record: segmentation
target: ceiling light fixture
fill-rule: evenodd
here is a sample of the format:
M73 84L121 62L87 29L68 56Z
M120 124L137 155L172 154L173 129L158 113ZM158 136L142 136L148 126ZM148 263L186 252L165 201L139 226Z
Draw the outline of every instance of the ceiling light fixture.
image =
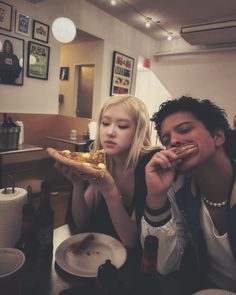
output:
M148 17L145 19L145 24L146 28L150 28L151 24L152 18Z
M68 19L70 18L63 17L59 17L55 19L52 24L52 32L55 39L62 43L68 43L72 41L75 38L76 34L76 27L72 20Z
M110 3L113 7L114 6L116 5L116 0L111 0Z
M173 37L173 33L172 32L168 32L167 36L167 40L170 41L172 41Z
M145 15L133 6L124 0L118 0L120 2L127 6L128 8L133 10L134 11L138 14L142 16L145 20L145 25L148 29L151 25L151 24L155 25L160 29L166 33L171 40L172 40L173 36L173 35L172 31L171 33L161 25L160 21L157 21L152 18ZM169 37L169 32L171 36Z

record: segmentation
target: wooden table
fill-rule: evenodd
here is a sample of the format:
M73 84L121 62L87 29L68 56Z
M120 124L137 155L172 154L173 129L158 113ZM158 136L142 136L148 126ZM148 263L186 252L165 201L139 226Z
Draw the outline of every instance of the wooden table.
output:
M83 292L85 285L89 285L94 284L96 278L84 278L71 275L63 271L55 262L55 256L53 253L53 257L52 261L45 265L31 265L30 267L26 267L23 280L23 291L21 295L59 295L64 290L68 290L67 295L90 295ZM118 271L118 278L127 285L133 285L137 283L137 274L139 273L140 263L139 255L134 251L129 251L127 259L125 263ZM178 293L179 284L178 275L173 275L164 280L163 281L163 290L161 294L154 294L157 295L174 295L179 294L183 295L183 293ZM64 225L54 230L54 254L56 249L61 242L77 232L68 225ZM129 294L133 295L137 294Z
M29 144L25 143L23 144L18 146L18 149L2 151L0 151L0 188L2 188L3 182L2 176L3 174L3 169L2 160L4 156L4 155L15 154L20 154L29 152L33 152L43 150L43 148L41 147L36 146Z
M54 141L61 142L73 145L74 147L74 151L84 151L87 145L90 141L85 139L80 135L78 135L76 140L71 140L68 135L68 137L62 137L46 136L47 139Z

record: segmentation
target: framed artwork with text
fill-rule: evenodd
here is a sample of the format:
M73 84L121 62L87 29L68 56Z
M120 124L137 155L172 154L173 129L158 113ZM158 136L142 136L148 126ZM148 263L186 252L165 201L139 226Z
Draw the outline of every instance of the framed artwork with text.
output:
M50 47L31 41L29 41L28 44L27 68L27 76L31 78L46 80L48 79L49 64L50 56Z
M4 2L0 1L0 28L3 29L10 31L11 31L12 19L12 15L13 7L10 5Z
M49 25L46 24L36 20L33 20L33 27L32 38L39 41L46 43L48 43L49 35Z
M111 80L110 95L125 94L130 94L131 90L132 78L133 74L134 58L128 56L116 51L115 50L113 54L112 75Z
M30 20L29 16L26 15L18 11L16 11L16 15L15 32L17 33L25 36L28 37L30 36Z

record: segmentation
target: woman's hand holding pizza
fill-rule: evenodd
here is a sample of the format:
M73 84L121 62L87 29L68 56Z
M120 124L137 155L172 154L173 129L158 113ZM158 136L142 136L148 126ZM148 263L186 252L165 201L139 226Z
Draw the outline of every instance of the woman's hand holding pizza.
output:
M56 161L55 164L55 168L56 168L70 181L74 184L81 185L83 184L84 180L80 172L78 171L74 168L61 163L62 162Z

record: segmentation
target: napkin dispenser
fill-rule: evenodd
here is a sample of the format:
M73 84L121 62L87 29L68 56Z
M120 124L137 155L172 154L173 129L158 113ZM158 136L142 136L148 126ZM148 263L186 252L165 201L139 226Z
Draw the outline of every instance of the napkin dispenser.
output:
M0 150L13 150L18 148L19 140L20 128L21 130L20 126L12 127L4 127L0 126Z
M16 187L7 187L0 190L0 247L15 247L16 242L19 238L21 232L22 216L22 209L27 200L27 192L25 189Z

